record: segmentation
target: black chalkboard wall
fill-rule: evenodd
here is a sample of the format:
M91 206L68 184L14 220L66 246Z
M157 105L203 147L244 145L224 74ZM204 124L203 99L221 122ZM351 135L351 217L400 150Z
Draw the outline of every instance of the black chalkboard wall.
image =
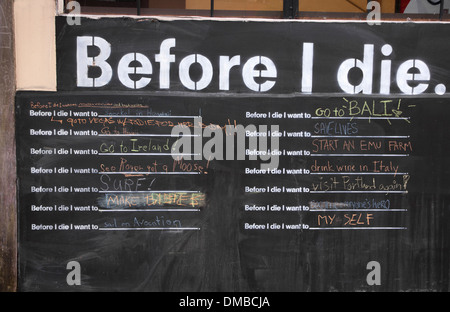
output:
M450 290L449 171L448 93L448 43L440 41L450 30L445 24L384 23L376 27L361 23L195 21L189 20L82 19L80 26L69 26L63 17L57 19L58 92L17 92L16 117L19 196L19 286L22 291L276 291L446 291Z

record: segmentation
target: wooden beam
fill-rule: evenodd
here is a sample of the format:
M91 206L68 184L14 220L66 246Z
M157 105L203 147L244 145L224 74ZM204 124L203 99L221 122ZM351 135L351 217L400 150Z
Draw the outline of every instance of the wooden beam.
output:
M16 197L16 174L14 126L15 65L14 54L13 0L4 0L0 2L0 70L2 74L2 79L0 79L0 291L5 292L11 292L16 291L17 285L17 228Z

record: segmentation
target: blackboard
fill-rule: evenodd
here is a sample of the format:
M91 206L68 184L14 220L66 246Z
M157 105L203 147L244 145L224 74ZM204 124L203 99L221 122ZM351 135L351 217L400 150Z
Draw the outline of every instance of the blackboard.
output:
M203 291L222 292L374 291L445 291L449 289L449 232L446 225L449 215L448 127L445 116L449 114L444 47L425 48L437 30L446 32L446 24L385 24L375 27L363 23L168 21L121 19L82 20L81 27L68 27L60 17L57 21L58 92L18 92L16 99L16 132L18 171L19 243L19 288L25 291L148 291L171 292ZM221 74L238 54L229 76ZM74 283L74 267L67 264L79 264L79 279ZM111 47L107 60L95 59ZM353 67L360 67L359 79Z
M368 290L366 265L371 261L380 262L382 270L380 290L445 290L448 286L448 230L447 226L449 186L447 160L449 134L442 119L448 111L446 100L429 98L346 98L296 97L280 99L268 96L263 98L154 96L130 94L74 94L60 93L19 93L17 99L20 250L20 285L23 290L70 290L65 264L78 260L82 269L81 290L218 291L341 291ZM193 116L202 116L202 131L208 126L234 124L258 126L280 124L279 116L285 116L279 129L279 167L273 172L262 172L263 160L238 159L176 161L164 151L178 138L157 136L171 133L174 124L183 124L194 133ZM318 116L324 110L345 106L348 100L359 104L388 101L387 108L402 111L402 119L349 119L344 122ZM343 138L338 135L321 145L323 124L331 131L356 131ZM257 113L268 115L272 118L249 118ZM212 138L203 136L204 144Z

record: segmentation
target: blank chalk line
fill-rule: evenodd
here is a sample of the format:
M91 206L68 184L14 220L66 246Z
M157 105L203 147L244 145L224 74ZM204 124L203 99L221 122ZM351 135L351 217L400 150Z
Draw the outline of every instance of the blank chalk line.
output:
M161 228L100 228L97 230L108 231L153 231L151 230L158 231L199 231L200 229L201 228L187 227L183 228L179 227L171 228L163 228L159 227Z
M159 209L161 208L155 209L130 209L124 208L126 209L99 209L100 212L199 212L202 210L198 209L189 209L175 208L171 208Z
M353 157L409 157L409 154L312 154L309 156L328 157L342 157L340 156L346 157L344 156Z
M182 190L184 191L176 190L155 190L137 191L112 191L108 190L106 191L100 190L99 193L107 193L105 194L114 193L200 193L200 191L188 191Z
M132 134L99 134L96 136L103 137L172 137L177 138L181 135L163 134L140 134L134 133ZM199 137L202 135L189 135L185 134L187 135L182 135L182 137Z
M408 228L404 227L327 227L311 228L310 226L309 230L405 230Z
M407 209L355 209L350 208L346 209L310 209L309 212L325 212L344 211L350 211L367 212L371 211L376 212L407 212Z

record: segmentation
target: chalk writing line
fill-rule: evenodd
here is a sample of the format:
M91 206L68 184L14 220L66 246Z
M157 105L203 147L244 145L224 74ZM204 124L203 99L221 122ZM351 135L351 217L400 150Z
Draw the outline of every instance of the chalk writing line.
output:
M171 134L138 134L134 133L132 134L99 134L96 136L103 137L178 137ZM202 135L183 135L183 137L199 137Z
M126 175L165 175L177 175L179 174L184 175L182 174L189 175L195 175L202 174L199 172L144 172L136 171L133 171L129 172L99 172L99 174L112 175L117 175L121 174Z
M354 136L336 135L312 135L311 138L376 138L399 139L407 139L411 137L409 136Z
M352 119L369 120L373 119L386 120L408 120L411 118L409 117L311 117L311 119Z
M310 191L310 193L320 194L335 193L342 193L367 194L375 193L388 194L406 194L409 192L407 191Z
M313 175L409 175L409 173L402 173L388 172L390 173L382 172L322 172L324 173L319 172L316 172L312 173L309 174Z
M200 118L203 116L166 116L168 115L159 116L137 115L100 115L97 117L104 118Z
M98 153L98 155L103 156L132 156L130 155L136 156L134 155L143 156L198 156L202 154L198 154L180 153Z

